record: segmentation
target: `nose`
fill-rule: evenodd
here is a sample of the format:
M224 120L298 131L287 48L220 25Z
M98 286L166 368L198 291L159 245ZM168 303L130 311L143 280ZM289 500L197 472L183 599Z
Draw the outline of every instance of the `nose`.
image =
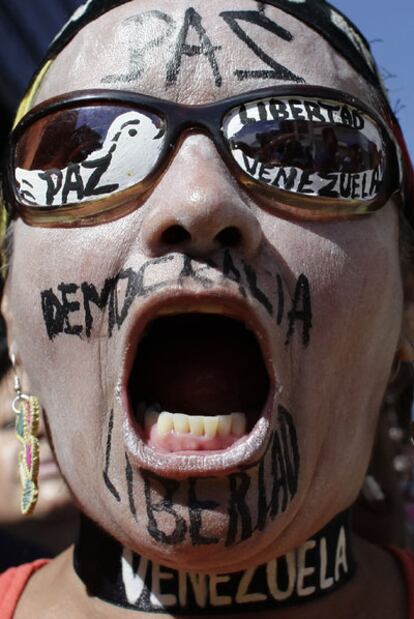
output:
M140 233L141 243L146 254L153 256L161 255L169 251L179 251L195 257L204 258L224 248L238 249L245 257L250 258L256 253L262 239L262 231L258 220L218 153L213 143L208 137L201 135L189 135L182 143L171 164L154 190L148 203Z

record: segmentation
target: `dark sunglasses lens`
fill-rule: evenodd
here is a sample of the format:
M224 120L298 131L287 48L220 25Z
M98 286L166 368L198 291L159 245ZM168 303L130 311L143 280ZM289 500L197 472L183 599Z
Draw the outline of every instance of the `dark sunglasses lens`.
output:
M26 129L17 142L14 154L14 171L15 193L21 203L30 206L51 206L56 207L104 198L121 191L142 181L152 172L158 161L164 144L165 124L164 120L150 112L120 105L99 104L66 109L52 113L37 120Z
M386 157L381 131L370 118L353 108L337 102L327 101L280 99L267 99L243 105L231 111L224 120L223 129L233 156L240 167L251 177L271 187L303 195L332 198L344 201L372 201L383 191Z

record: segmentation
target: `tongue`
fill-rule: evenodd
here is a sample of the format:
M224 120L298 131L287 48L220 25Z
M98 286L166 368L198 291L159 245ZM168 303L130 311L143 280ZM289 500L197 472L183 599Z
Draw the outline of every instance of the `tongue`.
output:
M208 415L225 414L234 411L259 413L265 402L268 390L268 378L256 337L239 322L229 318L205 314L186 314L157 319L151 325L139 348L130 381L133 400L149 403L158 402L163 410L193 414Z

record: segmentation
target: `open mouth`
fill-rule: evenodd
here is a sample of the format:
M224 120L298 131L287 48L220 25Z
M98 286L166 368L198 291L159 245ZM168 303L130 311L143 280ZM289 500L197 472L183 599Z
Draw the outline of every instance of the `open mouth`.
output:
M160 452L215 452L225 450L249 435L262 415L269 396L270 386L269 376L256 335L245 323L232 317L211 313L181 313L174 315L159 316L149 323L138 345L128 384L130 407L139 435L146 445Z

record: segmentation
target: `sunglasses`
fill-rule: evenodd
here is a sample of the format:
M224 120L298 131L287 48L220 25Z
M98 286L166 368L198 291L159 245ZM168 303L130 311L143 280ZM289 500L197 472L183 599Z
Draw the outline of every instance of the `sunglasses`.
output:
M112 220L130 212L142 204L172 160L183 136L190 132L200 132L210 137L231 173L244 189L273 213L286 213L299 218L330 219L369 213L381 208L401 186L396 146L385 123L376 113L354 97L333 89L300 85L292 85L256 90L205 105L185 105L136 93L114 90L85 90L54 98L36 107L23 118L11 134L4 188L6 203L12 216L21 218L30 225L50 227L90 225Z

